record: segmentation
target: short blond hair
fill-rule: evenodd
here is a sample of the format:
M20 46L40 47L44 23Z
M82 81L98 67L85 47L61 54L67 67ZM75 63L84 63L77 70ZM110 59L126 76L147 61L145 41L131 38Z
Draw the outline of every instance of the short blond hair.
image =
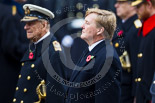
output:
M106 39L111 39L113 36L114 32L116 28L116 17L114 13L112 11L104 10L96 8L91 8L87 10L86 13L85 17L92 13L96 13L98 16L97 15L96 21L97 27L104 27L105 28L105 32L104 35Z

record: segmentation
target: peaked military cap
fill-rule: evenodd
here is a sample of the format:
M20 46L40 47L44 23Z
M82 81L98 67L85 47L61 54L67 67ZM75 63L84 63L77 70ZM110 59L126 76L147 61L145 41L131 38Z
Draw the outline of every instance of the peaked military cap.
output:
M40 19L44 19L48 21L49 21L49 20L54 18L54 14L49 10L45 8L42 8L42 7L31 4L25 4L23 7L23 8L25 11L25 15L22 20L21 18L21 21L26 21L24 22L30 21L34 21Z
M131 4L132 6L136 6L144 2L149 1L151 0L134 0Z

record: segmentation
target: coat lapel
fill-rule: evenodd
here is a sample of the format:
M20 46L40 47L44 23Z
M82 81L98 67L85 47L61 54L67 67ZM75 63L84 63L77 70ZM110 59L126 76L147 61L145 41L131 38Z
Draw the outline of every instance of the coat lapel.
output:
M95 61L91 61L94 59L95 59L96 55L99 50L103 48L104 45L105 47L105 41L102 41L102 42L98 44L94 49L93 47L93 50L87 54L83 56L82 57L79 62L78 65L76 65L73 72L72 71L72 75L70 81L73 82L81 71L85 70L90 69L90 65L92 68L92 63L93 65ZM87 62L86 60L89 55L94 56L94 58Z

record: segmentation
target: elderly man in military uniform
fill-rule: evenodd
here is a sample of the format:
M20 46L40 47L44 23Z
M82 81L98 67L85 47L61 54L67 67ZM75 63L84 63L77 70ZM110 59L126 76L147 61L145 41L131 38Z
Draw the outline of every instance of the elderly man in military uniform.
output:
M49 60L52 65L52 66L56 68L56 70L63 69L60 64L58 52L62 50L61 46L60 45L52 35L50 32L50 27L49 20L54 18L54 14L50 11L44 8L35 5L29 4L25 4L23 7L25 11L25 16L20 20L27 23L24 27L25 31L26 29L27 37L30 41L29 47L22 60L21 59L21 64L22 66L20 74L18 78L19 78L16 89L16 92L14 96L13 102L20 103L33 103L35 102L40 103L45 102L45 99L42 99L46 97L46 86L45 86L47 82L46 78L48 73L47 72L47 64ZM49 57L45 57L45 54L49 54ZM44 59L47 58L47 60Z
M138 18L136 14L136 8L131 6L131 0L117 0L116 5L115 3L116 12L117 16L122 20L119 20L116 31L115 32L114 36L112 41L114 46L116 49L122 63L123 70L122 73L123 78L122 76L121 88L122 92L121 97L121 103L133 103L132 86L132 72L134 72L136 67L136 60L135 55L136 57L138 50L137 52L138 42L139 44L138 37L138 27L135 26L138 26L134 23L138 20Z
M137 85L133 86L135 90L134 97L135 95L134 103L151 103L151 97L152 97L149 90L152 82L155 69L155 49L154 45L155 41L155 4L155 0L134 0L131 5L136 7L137 8L137 12L138 16L143 22L143 26L140 30L138 34L141 40L138 51L137 58L137 64L136 71L132 73L136 74L134 75L133 76L134 80L133 82Z

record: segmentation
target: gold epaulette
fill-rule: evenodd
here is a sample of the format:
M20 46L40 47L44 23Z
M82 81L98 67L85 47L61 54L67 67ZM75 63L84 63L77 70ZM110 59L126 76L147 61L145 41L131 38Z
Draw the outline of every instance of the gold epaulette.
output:
M142 27L142 22L138 19L134 21L134 24L136 28L138 28Z
M15 5L13 5L12 8L12 15L15 16L17 12L17 9Z
M59 42L57 41L53 41L54 50L57 51L62 51L62 49Z

